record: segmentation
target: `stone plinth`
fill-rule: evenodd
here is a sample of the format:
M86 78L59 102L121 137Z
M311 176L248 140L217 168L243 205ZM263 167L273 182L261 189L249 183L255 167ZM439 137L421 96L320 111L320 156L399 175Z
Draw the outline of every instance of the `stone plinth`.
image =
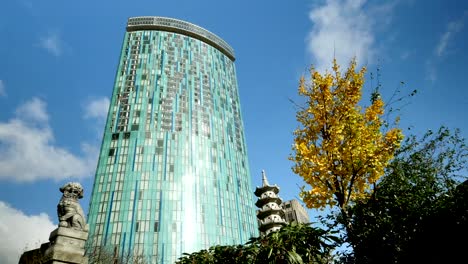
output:
M77 230L70 228L59 227L50 234L50 245L45 252L44 256L43 263L50 264L68 263L79 264L87 264L88 262L87 258L84 256L85 252L85 243L88 237L88 232Z

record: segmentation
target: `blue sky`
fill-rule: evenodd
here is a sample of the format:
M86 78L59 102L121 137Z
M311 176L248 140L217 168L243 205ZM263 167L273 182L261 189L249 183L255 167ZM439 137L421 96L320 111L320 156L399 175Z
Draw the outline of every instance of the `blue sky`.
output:
M58 189L64 182L80 181L86 188L82 206L87 211L107 107L111 93L127 18L134 16L166 16L185 20L203 27L223 38L234 48L244 123L254 188L261 183L261 170L265 169L270 182L280 185L282 199L296 198L302 180L291 172L291 163L287 159L291 151L292 132L296 127L294 106L289 100L302 101L296 95L298 80L312 63L319 70L329 69L333 56L345 67L353 56L374 73L380 68L381 92L386 100L398 87L406 94L417 88L418 94L410 99L400 112L401 126L406 134L420 134L443 125L453 128L460 128L465 139L468 132L465 115L468 109L467 77L468 73L468 1L418 0L367 1L363 0L293 1L131 1L106 1L10 0L0 4L0 238L0 263L16 263L19 252L26 247L33 247L46 240L56 224L56 205L61 195ZM365 101L372 87L370 81L365 86ZM317 213L310 211L312 217Z

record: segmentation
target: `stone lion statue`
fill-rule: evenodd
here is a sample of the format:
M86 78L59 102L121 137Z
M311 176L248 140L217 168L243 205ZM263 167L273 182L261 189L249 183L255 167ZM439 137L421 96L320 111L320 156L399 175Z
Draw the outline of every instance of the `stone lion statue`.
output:
M60 190L63 194L61 199L57 207L58 216L59 220L59 227L65 227L83 231L87 231L86 219L83 211L77 199L82 199L84 192L83 188L80 183L73 182L69 182L60 188Z

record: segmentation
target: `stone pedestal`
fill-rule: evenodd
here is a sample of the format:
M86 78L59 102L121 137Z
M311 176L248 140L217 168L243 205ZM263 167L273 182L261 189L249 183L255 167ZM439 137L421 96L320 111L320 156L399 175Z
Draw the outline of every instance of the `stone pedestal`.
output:
M70 228L59 227L50 234L50 245L47 249L44 254L43 263L48 264L57 264L61 263L74 264L87 264L88 260L86 256L84 256L85 252L85 243L88 237L88 232L77 230Z

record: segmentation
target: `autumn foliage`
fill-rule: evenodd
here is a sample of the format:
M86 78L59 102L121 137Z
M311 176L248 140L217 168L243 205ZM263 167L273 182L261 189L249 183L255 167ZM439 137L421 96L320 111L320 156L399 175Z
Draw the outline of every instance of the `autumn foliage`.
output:
M323 74L311 69L309 82L305 77L301 78L298 91L306 100L306 105L298 111L296 117L301 126L294 132L295 136L292 155L290 159L294 162L293 171L302 177L309 187L302 187L301 196L308 208L321 208L338 205L343 211L349 202L359 198L364 198L369 192L370 188L384 173L384 169L392 158L396 149L398 149L403 137L401 130L397 128L388 129L383 133L383 125L382 116L384 112L384 103L379 95L373 99L370 106L362 108L359 104L362 96L365 68L356 71L356 60L352 61L346 72L342 74L335 59L332 72Z

